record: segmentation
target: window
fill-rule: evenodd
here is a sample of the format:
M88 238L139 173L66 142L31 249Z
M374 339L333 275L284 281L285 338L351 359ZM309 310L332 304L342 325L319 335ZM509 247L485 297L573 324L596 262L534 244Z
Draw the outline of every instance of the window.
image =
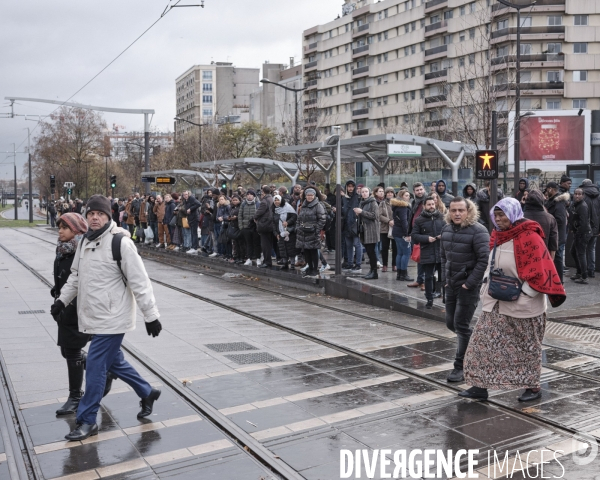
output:
M587 100L585 99L573 99L573 108L577 109L582 108L587 108Z
M466 13L466 8L464 5L459 7L459 14L460 16L464 16Z
M430 72L435 72L439 71L439 64L438 62L434 62L430 64Z
M409 94L410 93L406 92L404 94L404 101L408 101L409 99Z
M443 18L447 20L453 18L453 10L447 10L449 11L445 11L443 15Z
M419 91L420 95L420 99L424 99L425 97L425 89L422 89Z
M588 72L586 71L574 71L573 74L573 81L576 82L587 82L588 78Z
M205 92L212 92L212 83L203 83L203 86L202 91Z
M212 117L213 113L213 110L211 109L203 109L203 116L206 117Z
M530 83L532 78L532 72L530 71L522 71L520 74L520 79L521 83Z
M203 103L212 103L213 99L212 95L203 95L202 98Z
M203 71L202 74L202 79L204 80L208 80L212 81L213 76L212 73L214 72L210 71Z
M474 90L475 88L475 80L473 79L469 79L468 82L469 88L470 90Z
M415 100L416 98L416 91L411 91L410 94L411 100Z
M425 51L425 42L421 42L420 45L420 51L423 52Z
M558 26L562 25L562 16L556 15L550 15L552 16L548 16L548 25L551 26Z
M416 68L412 68L410 69L411 77L415 77L416 75Z
M474 39L475 37L475 28L471 28L470 30L469 28L469 37L470 39Z
M416 29L416 22L412 22L411 25L411 31L415 31Z
M473 2L469 4L470 8L470 13L475 13L476 11L476 4L477 3Z
M425 28L425 20L423 17L420 21L420 28Z
M404 71L404 75L405 79L408 79L409 77L409 70L407 69L405 70Z
M532 25L532 18L530 17L523 17L521 21L521 27L531 27Z
M574 25L577 26L587 26L588 24L588 15L575 15L574 18Z
M574 43L573 51L576 55L577 54L587 53L588 49L588 44L586 43Z
M459 42L461 42L465 41L466 37L466 32L464 31L460 32L459 33Z
M415 54L416 52L416 45L411 45L411 54Z
M508 28L508 19L504 19L497 22L497 30L502 30Z
M406 24L405 27L405 33L409 33L410 29L410 28L409 24Z
M432 15L430 18L430 23L431 25L439 23L441 21L441 17L440 16L436 14L437 15Z
M425 73L425 67L426 66L422 65L420 67L420 75L424 75Z
M549 110L560 110L561 108L561 100L559 99L548 99L546 103L547 107L545 107Z
M453 34L447 34L449 35L444 35L443 39L443 43L444 45L448 45L453 43Z
M503 57L508 55L508 46L504 46L502 47L498 47L496 50L496 56L499 57Z
M372 44L374 41L374 36L368 36L367 39L367 44Z
M409 55L410 48L409 47L405 47L404 50L404 55L407 56Z
M552 83L556 83L561 81L561 72L559 71L548 71L547 74L547 78L548 82Z
M460 57L458 62L459 66L460 67L464 67L465 65L465 59L464 57Z
M548 43L547 52L549 54L557 54L561 53L562 49L562 44L560 43Z
M532 47L531 44L521 44L521 54L524 55L530 55L532 51Z
M471 64L471 65L475 63L475 53L474 55L473 53L468 55L469 60L469 64Z

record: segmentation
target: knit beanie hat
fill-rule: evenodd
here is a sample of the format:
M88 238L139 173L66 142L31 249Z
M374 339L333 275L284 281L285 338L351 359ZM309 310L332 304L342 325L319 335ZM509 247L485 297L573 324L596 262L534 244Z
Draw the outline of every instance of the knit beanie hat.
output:
M581 184L580 187L589 186L593 185L593 183L591 179L584 179Z
M536 205L543 206L544 204L545 199L541 191L537 189L533 189L529 191L527 198L525 202L527 204L531 204Z
M70 212L61 215L59 219L58 224L62 222L76 235L85 234L88 230L88 225L86 221L83 216L77 213Z
M560 183L563 183L568 181L572 181L572 179L566 175L563 175L560 180Z
M386 188L385 189L385 194L390 193L388 192L395 193L395 191L393 187L388 187Z
M173 200L178 201L179 199L179 194L175 193L172 193L171 195L173 199Z
M254 190L250 189L248 189L248 192L247 190L246 195L249 195L256 196L256 194Z
M102 195L97 194L90 197L88 201L86 206L85 213L86 217L89 212L94 211L98 211L106 214L110 220L111 216L111 207L110 200L106 197Z
M304 195L310 195L308 194L316 195L316 190L312 188L307 188L309 189L306 189L304 193L306 194Z

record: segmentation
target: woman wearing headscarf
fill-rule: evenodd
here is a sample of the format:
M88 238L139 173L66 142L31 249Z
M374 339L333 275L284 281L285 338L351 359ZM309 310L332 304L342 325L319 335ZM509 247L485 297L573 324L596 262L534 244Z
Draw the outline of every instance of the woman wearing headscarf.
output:
M458 394L463 397L486 400L488 396L488 389L509 390L524 388L525 392L517 399L522 402L530 401L540 398L542 394L540 386L542 346L546 323L546 295L553 307L558 307L566 300L566 294L544 241L544 232L538 223L524 218L520 201L511 197L499 201L490 211L490 218L495 226L490 239L490 262L485 274L481 294L483 310L469 343L464 362L465 382L473 387ZM510 297L493 291L490 284L502 281L516 285L515 278L521 285L520 295L517 288ZM490 269L494 274L491 278Z
M78 328L77 299L75 299L55 318L58 328L58 335L57 344L61 350L61 355L66 359L68 371L69 393L67 401L56 411L56 415L66 415L76 413L80 400L83 395L82 387L85 367L85 354L82 349L90 339L91 335L81 333ZM58 239L53 271L54 285L51 290L52 297L56 299L60 296L61 290L69 277L74 256L80 239L88 230L87 222L79 213L63 213L57 223L58 229ZM105 395L107 394L114 378L108 374L105 389Z
M282 270L286 270L290 269L288 264L291 259L291 269L294 270L294 258L296 254L296 226L297 216L296 212L293 208L280 194L274 196L274 202L272 206L273 212L273 230L277 240L277 247L282 260Z
M359 233L360 239L366 250L369 257L370 267L369 273L362 278L367 279L378 279L376 249L376 245L380 238L380 234L379 209L375 198L371 195L368 187L363 187L361 191L361 201L358 208L353 209L359 221Z

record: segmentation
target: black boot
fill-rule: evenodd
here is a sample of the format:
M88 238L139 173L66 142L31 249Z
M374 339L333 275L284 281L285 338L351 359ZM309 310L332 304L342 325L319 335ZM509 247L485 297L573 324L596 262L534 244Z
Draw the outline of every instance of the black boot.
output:
M284 270L289 270L289 268L288 259L283 259L282 267L281 270L286 271Z
M366 276L362 277L367 280L376 279L378 279L378 274L377 270L370 270L370 271Z
M153 406L154 402L159 398L161 394L161 390L152 387L150 394L145 398L140 400L140 405L141 409L139 413L137 414L137 418L143 418L147 417L152 414Z
M405 281L405 278L404 271L400 270L397 270L396 280L401 281Z
M414 280L414 278L409 277L408 271L406 270L404 270L404 281L411 282L415 281Z
M94 424L77 424L75 429L64 437L69 441L79 441L84 440L91 436L98 435L98 426L95 422Z
M440 298L441 296L441 288L442 286L440 281L436 281L435 284L435 292L433 292L433 298Z
M76 413L80 401L83 394L81 388L83 383L84 371L84 361L82 360L77 361L67 360L69 384L69 396L66 402L56 412L57 416L67 415Z

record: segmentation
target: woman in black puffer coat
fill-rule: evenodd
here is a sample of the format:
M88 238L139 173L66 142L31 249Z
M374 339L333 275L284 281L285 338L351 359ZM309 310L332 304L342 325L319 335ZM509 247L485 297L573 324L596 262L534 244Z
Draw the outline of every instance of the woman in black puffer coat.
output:
M66 415L76 413L80 400L83 395L82 387L85 367L85 354L82 349L92 337L78 331L77 298L68 305L55 320L58 326L58 338L57 343L61 350L61 355L67 360L69 388L69 396L65 404L56 411L56 415ZM70 212L62 215L57 223L59 234L53 271L54 285L51 291L52 298L60 297L61 289L67 281L71 272L71 267L78 243L77 237L86 233L88 228L86 221L80 214ZM113 378L108 374L105 389L105 395L109 392Z
M376 199L372 196L369 187L363 187L359 193L361 197L359 207L354 209L355 214L357 215L360 227L359 228L360 239L366 250L369 257L370 267L369 273L362 278L367 279L378 279L377 266L376 245L380 238L379 208Z
M316 190L312 188L308 188L304 192L305 199L298 214L296 241L296 248L304 250L305 259L309 266L303 276L315 277L318 273L318 263L319 259L318 252L321 246L320 232L324 228L326 221L326 213L325 208L319 200Z

